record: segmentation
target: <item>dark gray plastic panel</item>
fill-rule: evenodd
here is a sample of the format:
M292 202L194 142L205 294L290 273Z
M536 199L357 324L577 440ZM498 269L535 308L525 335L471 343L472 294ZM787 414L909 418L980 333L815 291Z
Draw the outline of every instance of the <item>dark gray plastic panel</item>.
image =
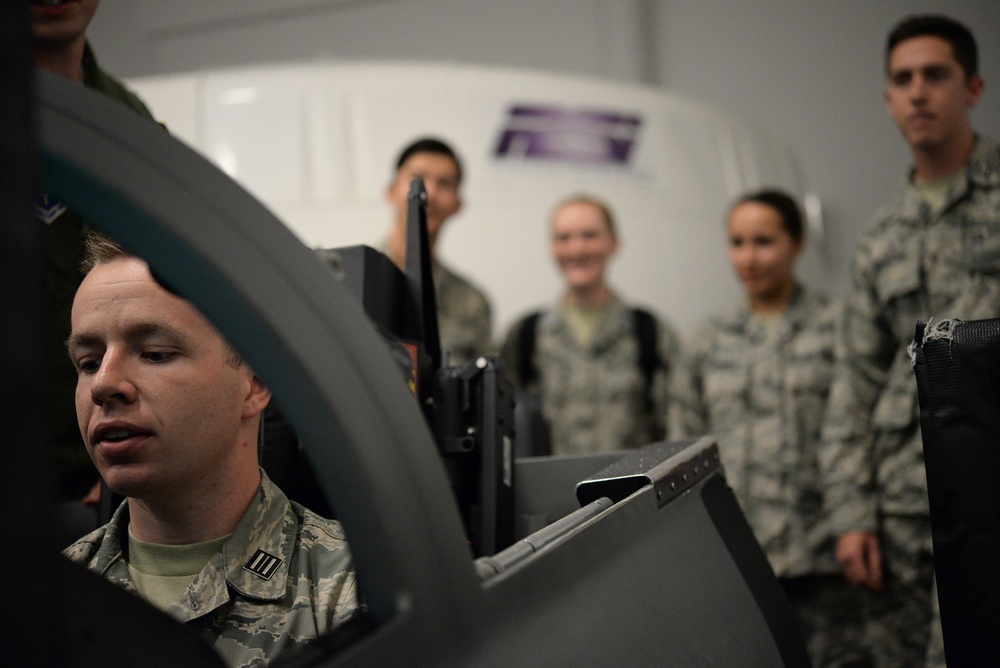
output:
M301 665L517 666L588 665L769 666L806 664L804 650L794 632L786 601L723 478L717 470L662 507L651 484L554 539L504 572L480 584L438 454L418 409L379 338L352 297L324 264L253 198L200 157L159 128L110 100L57 78L41 76L38 105L46 188L147 259L160 280L199 306L269 383L299 434L337 514L344 523L358 567L359 585L378 627L330 658L303 657Z

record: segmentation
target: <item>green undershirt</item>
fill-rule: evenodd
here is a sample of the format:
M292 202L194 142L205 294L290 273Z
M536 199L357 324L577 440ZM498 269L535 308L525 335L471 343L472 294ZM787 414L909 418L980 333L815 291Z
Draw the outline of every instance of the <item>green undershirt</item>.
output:
M768 340L774 339L780 323L784 315L784 312L770 313L760 313L754 312L753 317L764 326Z
M950 176L926 184L914 183L924 200L929 206L931 211L938 211L945 203L946 197L954 185L964 177L964 169Z
M605 303L597 306L587 306L568 304L564 304L564 315L577 342L583 347L589 347L600 324L606 317L611 303Z
M128 568L130 576L140 595L155 606L164 610L178 600L187 587L215 554L219 552L228 535L205 542L186 545L164 545L145 542L135 538L129 526L128 532L129 548Z

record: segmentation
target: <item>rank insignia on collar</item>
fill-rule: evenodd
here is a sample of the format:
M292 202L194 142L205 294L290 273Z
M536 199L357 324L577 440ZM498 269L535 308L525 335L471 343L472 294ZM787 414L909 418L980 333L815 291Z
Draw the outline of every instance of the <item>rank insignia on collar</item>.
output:
M250 559L243 567L246 570L267 580L271 577L283 560L262 550L258 549Z
M34 204L35 217L46 224L50 224L67 210L67 206L60 201L52 199L46 193L40 193L36 198Z

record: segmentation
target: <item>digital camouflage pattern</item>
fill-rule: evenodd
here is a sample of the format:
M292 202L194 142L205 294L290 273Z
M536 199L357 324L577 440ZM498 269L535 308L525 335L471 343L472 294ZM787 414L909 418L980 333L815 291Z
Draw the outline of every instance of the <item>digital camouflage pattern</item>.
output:
M843 332L838 336L837 361L821 460L826 487L825 497L835 532L878 529L878 515L892 514L925 516L929 515L919 424L916 383L906 348L913 338L917 321L990 318L1000 315L1000 149L993 141L979 138L962 179L953 184L941 208L932 212L916 187L909 183L896 200L878 215L873 225L863 233L844 295Z
M652 409L647 406L644 376L639 364L640 347L635 331L635 320L632 312L618 297L613 297L604 321L599 324L589 345L584 347L579 344L559 305L538 317L535 348L536 388L540 393L543 414L551 428L552 454L580 454L638 447L654 441L666 429L668 377L679 355L679 340L673 329L661 320L657 322L658 348L667 368L656 373L650 393ZM520 367L518 345L521 322L515 324L509 332L501 353L509 379L517 388L523 385L517 373Z
M835 558L835 537L825 519L818 462L822 424L834 367L834 343L839 306L820 294L797 284L787 311L773 321L762 321L746 305L709 321L686 341L681 363L672 381L671 437L684 438L709 433L717 437L724 473L787 595L814 666L865 666L868 654L858 643L864 628L858 614L864 595L845 582Z
M465 279L436 261L433 267L433 278L435 285L440 337L442 350L449 353L449 365L457 366L480 355L490 354L495 351L492 339L492 318L490 305L484 293Z
M764 323L746 305L722 317L713 318L686 340L681 362L672 381L670 436L675 439L711 434L717 438L726 478L778 577L840 573L834 550L834 538L824 517L818 459L822 420L833 372L836 305L820 294L797 285L788 310L773 323Z
M926 650L927 666L943 666L942 642L930 601L933 578L929 513L920 431L916 383L907 349L913 338L917 321L991 318L1000 315L1000 149L994 141L979 137L962 178L952 183L942 205L933 210L910 182L892 203L880 212L861 238L844 297L843 330L838 337L836 371L824 433L821 465L826 486L825 498L836 534L857 530L877 531L882 545L885 593L874 595L865 613L880 667L921 665Z
M198 630L231 667L264 666L281 652L307 642L331 630L347 620L359 607L351 556L340 523L320 517L290 500L262 473L262 483L253 502L219 553L212 557L179 600L166 609L168 614ZM67 548L63 554L126 589L136 593L121 546L127 545L128 503L123 503L110 522Z
M932 542L929 516L882 516L879 537L886 574L883 590L879 592L864 591L864 603L860 617L863 623L863 643L872 659L872 663L879 668L944 667L943 640L932 600L937 596L932 590L933 574ZM937 642L930 641L936 627Z

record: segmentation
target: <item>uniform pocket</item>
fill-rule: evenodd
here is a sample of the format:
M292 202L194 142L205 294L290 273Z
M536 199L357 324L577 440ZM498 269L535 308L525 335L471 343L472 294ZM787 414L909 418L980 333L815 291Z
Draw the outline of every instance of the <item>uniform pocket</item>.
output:
M966 241L961 259L964 268L972 273L985 274L1000 274L1000 221L995 221L970 223L969 228L966 232ZM991 215L996 216L995 210Z
M888 264L875 278L874 285L879 303L884 306L907 295L915 294L920 288L921 284L920 257L918 253L914 248L913 252L906 253Z

